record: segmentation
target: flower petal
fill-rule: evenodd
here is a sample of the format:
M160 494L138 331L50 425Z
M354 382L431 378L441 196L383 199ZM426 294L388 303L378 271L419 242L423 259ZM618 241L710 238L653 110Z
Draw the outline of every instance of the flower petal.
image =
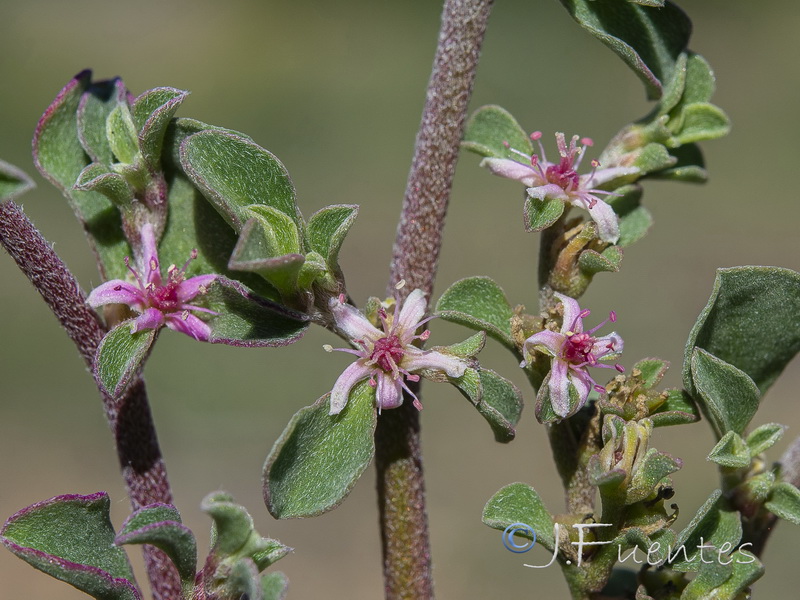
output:
M408 343L413 335L424 315L427 309L427 303L424 292L419 289L414 289L408 296L403 303L395 317L395 320L392 325L393 330L399 334L404 343Z
M162 283L155 236L152 224L146 223L141 227L142 255L142 271L148 284L152 284L159 288Z
M410 372L415 372L420 370L429 369L445 372L449 377L459 377L463 375L468 365L464 359L434 350L424 351L418 349L414 347L409 347L405 349L405 354L400 364L400 367Z
M541 176L532 166L521 163L511 159L485 158L481 161L480 166L488 168L492 174L520 182L527 186L536 186L542 182Z
M561 333L548 330L544 330L533 335L526 340L524 344L525 354L529 354L536 346L543 347L551 356L558 356L561 352L563 345L566 340L566 336Z
M574 367L569 370L568 376L570 381L575 388L577 392L579 399L577 406L570 412L573 414L582 408L585 404L588 398L589 393L593 387L594 381L585 368L578 368Z
M367 339L373 341L385 336L382 332L373 326L369 321L358 309L335 298L332 298L330 304L331 310L337 327L342 333L350 339L355 341Z
M619 221L618 217L611 206L605 202L595 197L596 202L592 208L587 209L598 228L598 235L602 241L612 243L616 243L619 238Z
M87 302L90 306L95 307L110 304L124 304L137 309L142 309L145 304L145 295L137 286L119 279L115 279L104 283L94 289L87 298Z
M568 364L564 361L557 359L553 359L552 364L548 386L549 386L551 404L555 413L562 417L568 416L570 407L569 391Z
M191 301L198 295L204 293L218 276L215 274L210 274L192 277L180 283L177 289L177 298L181 303Z
M623 351L624 345L623 339L615 332L608 334L608 335L597 338L591 353L601 359L618 355Z
M148 308L133 321L132 333L147 329L158 329L164 324L165 318L164 314L160 310L153 308Z
M370 376L373 369L364 365L362 361L358 360L347 367L338 378L331 392L330 401L330 415L341 413L348 400L350 392L355 384Z
M559 186L555 184L546 184L533 187L529 187L527 190L529 197L540 200L544 200L547 198L552 198L564 200L566 201L570 199L569 195Z
M399 379L395 380L391 375L382 372L377 375L376 403L379 410L384 409L391 409L399 407L403 402L402 387Z
M611 168L599 169L592 174L588 174L581 177L580 187L585 189L591 187L601 186L618 178L630 175L635 175L639 173L640 169L636 167L609 167Z
M561 303L563 307L563 316L562 333L572 332L573 333L583 333L583 327L582 318L580 318L581 310L577 300L557 292L553 294Z
M166 315L166 325L171 329L183 333L192 337L199 341L208 341L211 334L211 328L207 323L187 311L181 313L177 312Z

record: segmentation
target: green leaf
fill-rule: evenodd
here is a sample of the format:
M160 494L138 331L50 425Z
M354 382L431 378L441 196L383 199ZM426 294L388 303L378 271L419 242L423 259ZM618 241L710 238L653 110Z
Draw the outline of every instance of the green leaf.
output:
M187 175L237 232L241 230L245 223L252 215L249 207L254 204L261 204L272 207L290 217L301 231L302 220L296 205L294 187L284 166L275 156L248 139L233 133L217 130L205 130L188 137L181 143L180 156L183 168Z
M280 243L274 231L267 222L254 218L248 221L242 229L239 240L233 250L228 266L231 270L257 273L278 290L284 298L291 298L298 292L300 272L307 258L299 253L282 253L275 247ZM284 218L294 227L293 223L282 213L274 211ZM297 242L296 227L295 228L295 242Z
M343 411L337 415L329 415L329 393L322 397L314 404L296 413L270 452L264 468L264 498L270 513L276 518L308 517L318 515L338 506L354 485L374 456L374 433L377 421L374 403L374 391L367 380L354 387Z
M739 513L729 508L720 490L715 490L686 527L678 536L673 554L674 561L671 566L674 570L684 572L697 571L701 566L700 544L711 545L721 549L726 543L733 547L737 545L741 539L742 529Z
M137 510L129 516L115 540L116 545L133 544L149 544L162 550L174 564L184 586L191 586L194 582L197 559L197 546L193 533L181 521L180 514L174 506L165 504L150 504Z
M644 500L650 496L661 481L670 474L679 470L682 466L682 461L673 457L654 448L650 448L640 462L631 480L626 497L626 504L631 504Z
M677 146L705 140L717 139L728 134L730 130L730 122L726 114L718 107L709 103L695 103L689 105L682 111L681 128L670 143Z
M118 162L132 165L136 164L140 153L137 133L129 107L125 104L117 104L108 116L106 123L106 135L112 151Z
M581 270L588 275L594 275L601 272L618 272L623 256L623 251L621 247L612 245L606 248L601 254L591 249L582 251L578 259L578 265Z
M114 327L101 341L96 354L94 364L94 372L96 380L107 394L114 398L120 398L136 374L143 365L157 336L157 331L153 329L147 329L133 333L133 320L129 319Z
M486 338L486 334L483 330L459 343L444 347L437 347L438 350L464 358L472 358L482 350L485 344Z
M674 75L676 61L687 46L691 30L691 21L674 3L666 2L663 8L655 8L612 0L560 0L566 9L579 24L620 56L644 83L650 100L661 97L663 85Z
M95 191L104 195L115 205L121 207L129 207L135 195L126 180L119 174L110 170L104 165L93 163L81 171L73 189L84 191Z
M710 559L701 565L698 574L681 593L680 600L736 600L744 596L739 595L764 574L764 567L752 553L744 550L738 550L725 559L725 554L708 550L711 555Z
M188 92L169 87L162 87L148 90L135 99L131 108L132 118L138 133L138 143L144 159L152 171L160 170L162 147L167 126L177 110L187 96Z
M767 509L777 516L800 526L800 490L789 482L780 482L774 485L770 493L769 498L765 505Z
M553 536L554 526L553 520L536 491L529 485L518 482L507 485L500 489L485 505L482 519L485 524L494 529L503 530L515 523L522 523L527 525L536 533L536 541L547 549L552 551L555 546L555 541Z
M288 554L292 549L273 539L263 537L256 532L252 517L244 507L235 503L230 495L224 492L213 492L204 498L201 504L202 510L211 516L214 522L212 534L213 546L211 552L213 556L212 562L236 562L242 559L252 560L257 573L265 569Z
M0 202L13 199L36 186L31 178L21 170L7 162L0 160Z
M533 147L529 137L510 113L501 107L494 105L488 105L479 108L471 116L466 124L462 147L485 157L506 158L518 160L519 156L510 150L515 149L530 156L533 152Z
M620 237L617 243L623 248L631 245L645 236L654 222L651 213L640 204L643 192L642 187L637 184L628 184L615 190L615 195L608 197L608 202L613 208L619 217L619 223Z
M202 298L206 307L220 314L211 317L206 321L211 328L210 342L245 347L270 347L287 345L295 342L302 336L308 325L308 317L254 294L241 283L219 276Z
M90 163L78 137L77 110L83 94L90 88L91 71L83 71L70 81L61 91L40 120L33 138L34 163L41 174L60 190L68 199L73 210L83 224L98 258L98 267L104 279L125 278L127 273L123 258L133 254L122 232L120 213L107 198L100 193L74 190L73 186L80 173Z
M691 362L691 377L697 393L696 398L719 438L730 430L741 435L757 411L760 399L760 393L754 382L742 371L700 348L695 348Z
M697 408L692 401L691 398L685 391L677 389L666 390L668 396L666 400L655 412L651 413L649 417L655 427L694 423L701 419Z
M695 183L702 183L708 180L708 176L701 150L696 144L685 144L677 148L670 149L671 154L677 161L670 167L647 175L648 178L657 179L681 181Z
M323 208L311 215L308 222L306 231L308 243L311 249L317 252L324 258L328 268L334 271L338 270L338 254L344 240L358 213L358 205L332 205Z
M800 294L800 274L791 270L774 267L749 267L718 269L712 293L708 303L701 313L691 332L686 346L684 365L684 387L694 395L695 389L691 374L691 361L695 347L703 349L747 374L756 383L762 396L800 349Z
M489 335L515 352L517 351L512 338L510 321L513 315L512 309L502 289L489 277L470 277L456 282L442 294L437 303L435 312L445 320L461 324L476 330L483 330Z
M556 198L550 198L543 200L532 198L528 196L524 203L523 214L525 229L529 232L537 232L552 226L561 216L565 209L565 204L563 200Z
M755 456L762 453L771 447L780 440L787 426L775 423L768 423L758 427L747 436L746 442L751 454Z
M515 426L519 421L523 405L522 395L518 388L511 382L491 370L482 368L478 369L468 368L462 377L450 380L477 409L490 425L498 442L507 443L513 440L516 434Z
M636 158L632 166L638 167L641 172L641 176L654 172L658 172L676 165L676 159L672 156L663 144L653 142L636 151Z
M667 361L656 358L646 358L637 362L633 367L634 371L638 370L640 373L639 378L642 382L642 386L646 389L653 389L662 379L671 364Z
M744 469L749 467L751 462L751 454L747 445L740 435L732 431L728 431L713 448L707 459L721 466L731 468Z
M83 148L94 163L110 164L114 162L114 156L106 132L106 124L110 113L117 105L127 103L127 97L128 93L123 82L119 77L110 80L91 83L82 95L77 110L77 134Z
M142 596L135 585L133 573L125 552L114 544L114 530L109 517L110 502L107 494L102 492L86 496L76 495L59 496L27 507L8 519L0 532L0 542L13 553L39 570L68 583L92 597L103 600L140 600Z

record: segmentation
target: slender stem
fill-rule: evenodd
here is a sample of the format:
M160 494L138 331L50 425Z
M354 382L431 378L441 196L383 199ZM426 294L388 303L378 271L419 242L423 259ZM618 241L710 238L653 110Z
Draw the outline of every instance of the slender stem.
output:
M400 292L401 297L418 288L430 295L436 272L443 228L457 158L481 47L493 0L445 0L438 43L396 237L391 268L389 293L395 293L394 284L404 279L407 284ZM411 598L420 599L433 598L433 587L419 433L419 414L407 400L399 409L385 412L379 420L376 432L376 459L378 496L384 563L385 592L387 599Z
M84 361L91 371L97 348L106 332L95 313L85 302L85 297L73 275L47 241L24 214L21 208L12 201L0 203L0 242L41 295L75 344ZM155 502L172 503L172 498L165 467L160 451L144 385L139 378L122 398L115 400L101 391L104 410L115 440L119 462L133 509ZM150 546L144 546L143 550L152 592L156 600L173 600L180 597L181 587L175 569L163 553Z

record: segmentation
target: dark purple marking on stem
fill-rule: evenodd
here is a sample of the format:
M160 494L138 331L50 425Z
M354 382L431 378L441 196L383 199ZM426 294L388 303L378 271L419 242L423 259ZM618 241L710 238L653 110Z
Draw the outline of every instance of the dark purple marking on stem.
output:
M0 203L0 242L41 295L74 343L90 370L97 349L106 332L95 312L86 304L84 295L77 281L46 240L14 202ZM143 381L139 378L128 389L125 395L116 401L108 395L101 392L104 410L115 441L123 478L134 510L153 502L173 503L164 463L160 451ZM153 593L156 600L172 600L180 597L181 589L178 577L168 558L156 549L146 546L143 550Z
M421 289L430 297L436 272L442 237L442 231L470 97L482 43L493 0L445 0L438 43L397 232L390 274L389 295L396 295L395 284L404 279L407 284L398 292L401 299L415 289ZM385 596L390 600L412 597L420 600L434 597L419 430L419 414L408 396L402 406L384 413L379 420L375 437L378 498L384 563ZM418 396L419 384L410 383L412 390Z

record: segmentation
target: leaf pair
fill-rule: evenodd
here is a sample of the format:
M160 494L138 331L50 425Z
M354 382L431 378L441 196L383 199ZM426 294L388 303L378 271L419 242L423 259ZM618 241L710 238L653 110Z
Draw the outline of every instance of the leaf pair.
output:
M261 537L255 532L252 519L244 508L233 503L230 496L221 492L212 493L203 500L202 507L214 520L214 543L201 575L196 578L197 547L194 535L181 521L178 511L172 505L154 504L140 508L126 520L119 534L115 534L109 515L110 501L107 493L101 492L87 496L73 495L59 496L28 507L9 518L0 532L0 542L16 555L38 569L75 587L93 597L104 600L139 600L143 597L137 586L126 554L121 546L127 544L150 544L162 550L173 563L179 575L185 600L201 597L220 600L238 600L243 594L252 600L282 600L286 591L286 577L278 572L260 576L260 572L292 550L277 541Z

